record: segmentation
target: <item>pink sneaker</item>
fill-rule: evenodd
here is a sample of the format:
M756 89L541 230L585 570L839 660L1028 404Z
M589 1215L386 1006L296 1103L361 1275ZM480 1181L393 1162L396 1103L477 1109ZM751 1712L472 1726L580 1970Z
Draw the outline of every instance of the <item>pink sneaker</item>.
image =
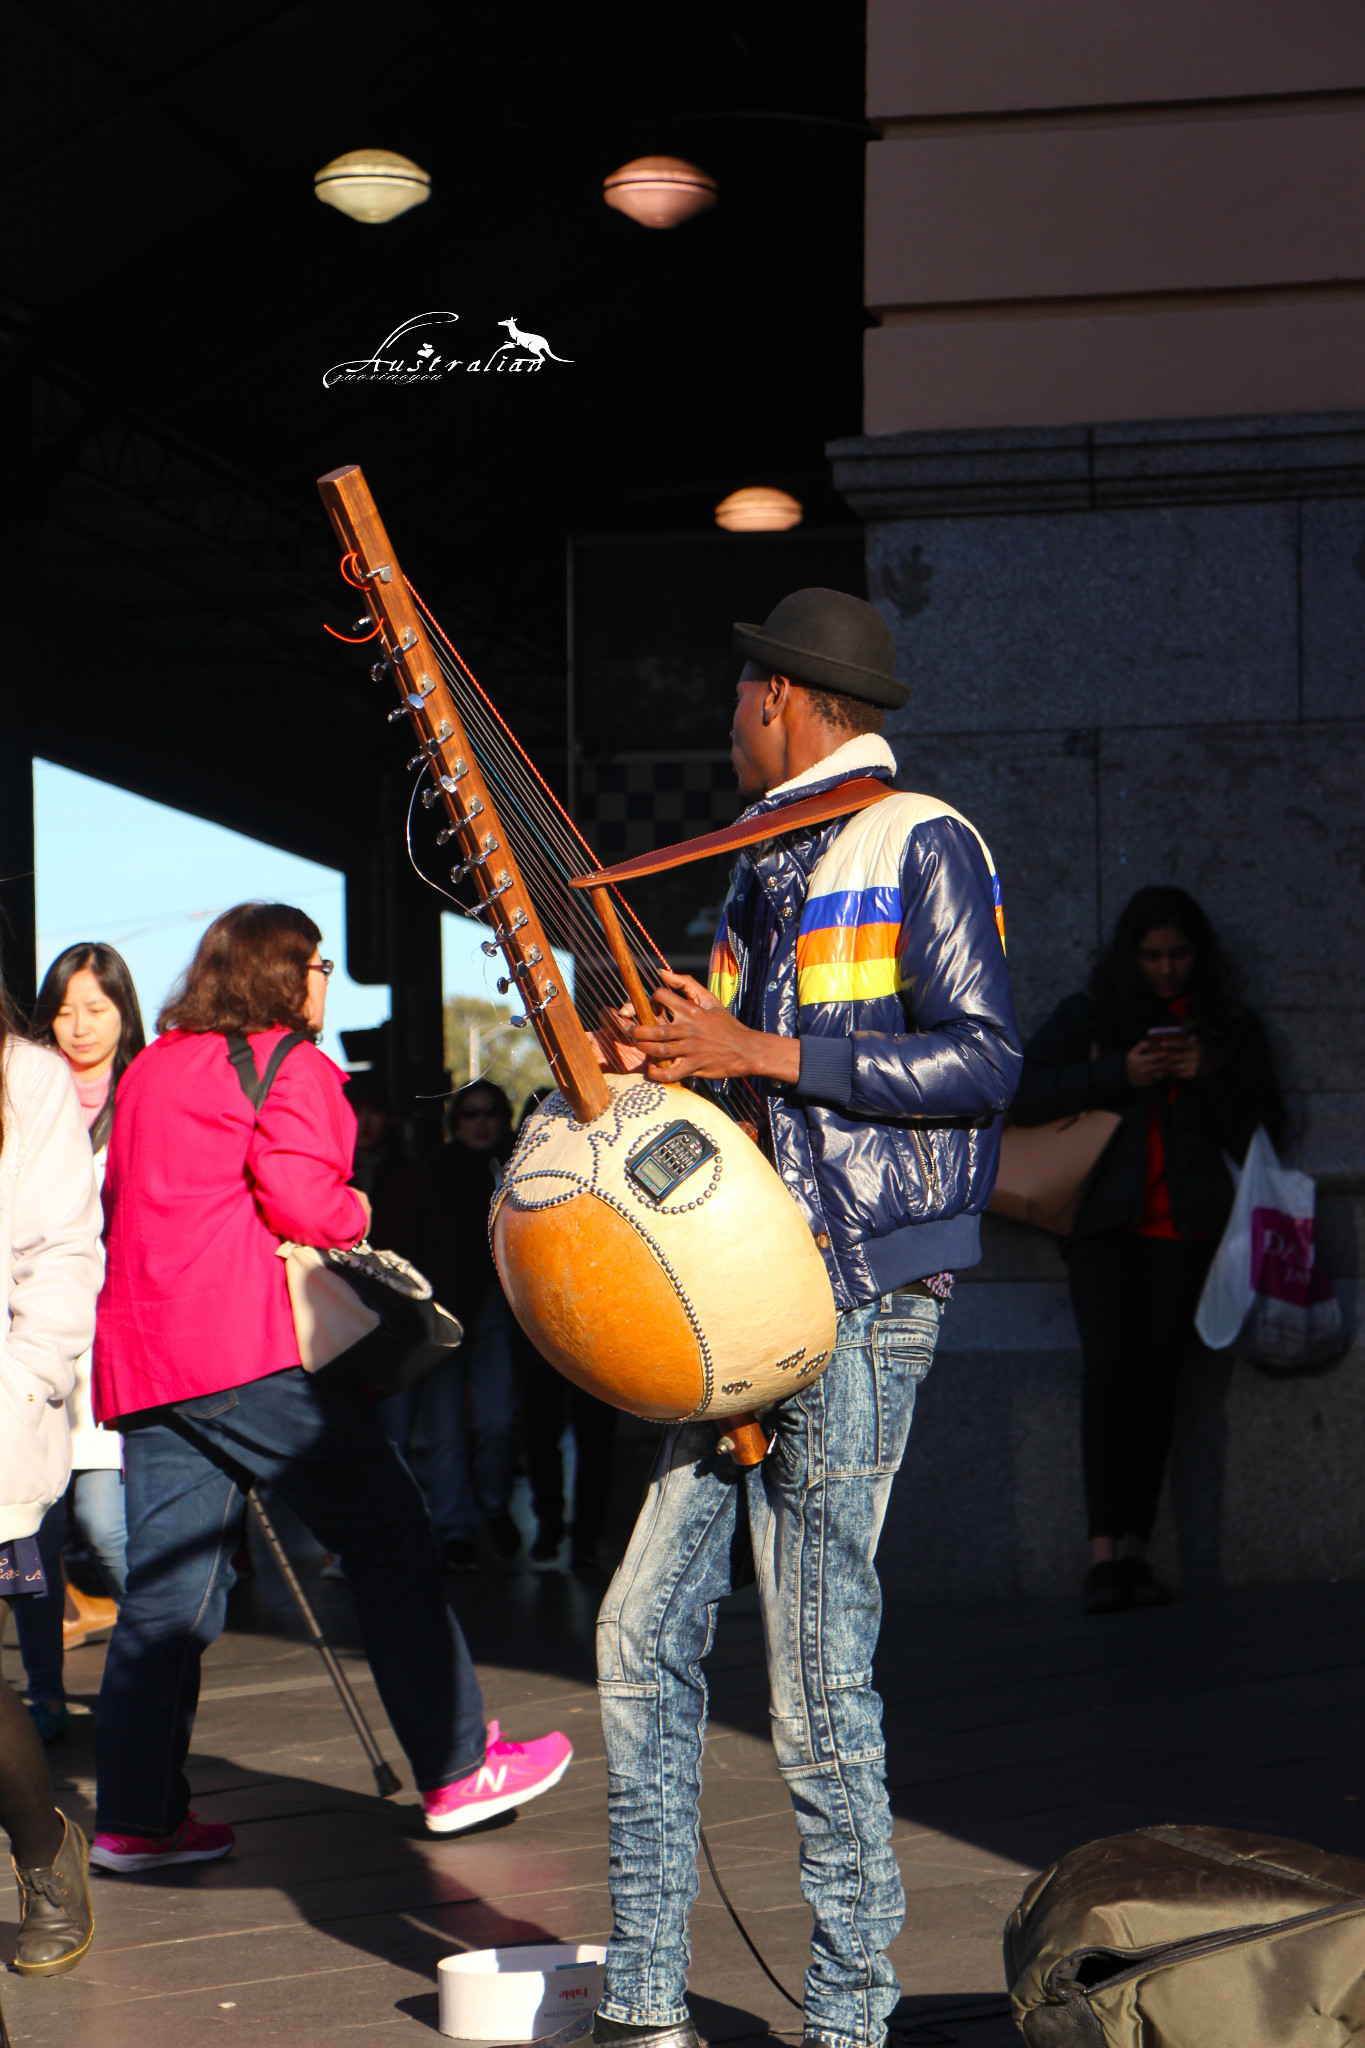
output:
M468 1777L423 1795L427 1831L435 1833L457 1832L532 1800L558 1783L573 1757L573 1746L561 1731L525 1744L503 1740L497 1720L488 1723L485 1764Z
M109 1871L134 1872L171 1865L214 1860L224 1857L232 1850L235 1840L233 1829L225 1823L199 1823L191 1811L174 1832L162 1838L97 1833L90 1847L89 1858L91 1864Z

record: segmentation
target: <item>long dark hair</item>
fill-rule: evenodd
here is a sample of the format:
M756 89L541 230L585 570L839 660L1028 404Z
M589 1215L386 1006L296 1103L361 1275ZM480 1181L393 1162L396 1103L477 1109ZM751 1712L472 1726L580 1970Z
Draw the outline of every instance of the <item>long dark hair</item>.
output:
M70 981L76 973L88 969L121 1016L121 1032L110 1073L109 1093L89 1136L95 1152L108 1142L119 1078L146 1044L139 999L127 964L116 950L103 942L79 942L65 950L49 967L40 987L32 1015L33 1034L40 1042L56 1046L53 1023L65 1001Z
M1150 886L1138 891L1121 912L1112 937L1096 965L1090 984L1097 1028L1104 1038L1125 1044L1139 1036L1162 1006L1144 982L1137 953L1145 935L1168 926L1183 932L1193 946L1194 960L1187 988L1192 1014L1206 1025L1218 1023L1234 1005L1230 971L1207 914L1185 890L1172 886Z
M187 970L157 1018L159 1031L251 1033L281 1025L315 1035L305 1015L308 986L308 964L322 937L319 928L302 910L288 905L247 902L224 912L208 927Z

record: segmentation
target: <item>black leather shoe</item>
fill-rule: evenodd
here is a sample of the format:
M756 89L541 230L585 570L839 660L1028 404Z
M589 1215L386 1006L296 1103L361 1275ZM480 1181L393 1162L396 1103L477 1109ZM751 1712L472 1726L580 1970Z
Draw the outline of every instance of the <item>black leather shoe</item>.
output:
M84 1956L92 1941L94 1921L88 1879L88 1845L80 1827L63 1815L64 1837L58 1854L51 1866L22 1869L12 1861L20 1893L21 1919L14 1968L24 1974L57 1974L70 1969Z
M1130 1595L1119 1563L1115 1560L1105 1560L1093 1564L1084 1581L1082 1605L1085 1614L1102 1614L1123 1611L1130 1605Z
M699 2048L695 2026L690 2018L676 2025L660 2028L619 2023L596 2014L593 2021L592 2040L595 2048Z

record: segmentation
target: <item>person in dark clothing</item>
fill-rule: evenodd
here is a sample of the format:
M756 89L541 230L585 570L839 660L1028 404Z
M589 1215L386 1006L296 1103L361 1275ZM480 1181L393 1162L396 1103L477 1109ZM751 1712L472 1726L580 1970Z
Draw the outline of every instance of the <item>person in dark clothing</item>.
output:
M418 1248L424 1244L427 1225L424 1211L425 1181L419 1169L412 1165L405 1151L401 1129L386 1089L372 1075L354 1074L346 1081L344 1092L356 1115L357 1133L352 1183L370 1199L372 1212L368 1237L376 1247L395 1251L421 1268Z
M1064 1254L1082 1352L1082 1454L1093 1559L1082 1601L1090 1614L1163 1603L1170 1597L1144 1560L1173 1431L1177 1379L1207 1271L1231 1209L1235 1189L1224 1155L1242 1161L1258 1122L1278 1144L1285 1116L1266 1032L1256 1014L1232 996L1227 969L1208 918L1185 890L1152 886L1130 900L1086 992L1067 997L1027 1045L1023 1075L1011 1114L1020 1126L1036 1125L1097 1107L1115 1111L1122 1119L1091 1180Z
M537 1531L530 1553L533 1564L555 1564L565 1533L565 1493L562 1442L566 1422L574 1431L575 1471L569 1564L575 1570L592 1571L596 1566L609 1498L617 1411L571 1383L545 1360L513 1318L511 1322L512 1352L521 1399L522 1434ZM531 1093L522 1109L518 1130L552 1090L546 1086Z
M487 1226L496 1173L512 1151L511 1105L503 1089L481 1078L456 1093L450 1108L452 1139L422 1170L420 1201L422 1224L412 1248L400 1247L430 1280L437 1300L459 1319L465 1330L464 1343L411 1390L384 1403L383 1420L392 1439L404 1453L419 1417L426 1440L425 1482L431 1513L448 1570L473 1570L478 1558L477 1534L481 1518L495 1556L508 1561L521 1550L522 1537L509 1510L515 1448L515 1400L510 1341L511 1321L493 1263ZM473 1420L472 1457L467 1439L467 1403Z

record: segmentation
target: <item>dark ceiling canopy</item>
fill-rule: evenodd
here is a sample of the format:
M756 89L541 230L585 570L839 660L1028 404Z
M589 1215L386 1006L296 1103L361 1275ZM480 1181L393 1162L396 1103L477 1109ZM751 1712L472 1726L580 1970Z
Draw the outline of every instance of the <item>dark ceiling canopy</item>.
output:
M374 832L380 775L401 766L401 739L384 737L366 660L323 634L353 621L313 479L346 461L363 464L405 565L554 778L564 763L565 536L623 532L707 534L717 500L748 482L779 484L806 503L808 528L852 523L831 488L823 443L860 427L864 22L859 0L689 0L689 5L456 5L447 0L297 0L295 5L150 0L129 13L81 0L18 0L7 16L0 182L0 443L7 473L0 543L27 599L11 620L0 678L4 746L27 748L339 866ZM355 223L314 198L313 174L334 156L365 146L403 152L431 174L430 201L383 227ZM672 231L648 231L603 205L602 178L629 158L659 152L688 158L717 178L719 205ZM330 365L370 356L399 324L431 308L459 315L428 338L462 365L420 382L322 381ZM515 375L482 369L511 319L570 361Z

